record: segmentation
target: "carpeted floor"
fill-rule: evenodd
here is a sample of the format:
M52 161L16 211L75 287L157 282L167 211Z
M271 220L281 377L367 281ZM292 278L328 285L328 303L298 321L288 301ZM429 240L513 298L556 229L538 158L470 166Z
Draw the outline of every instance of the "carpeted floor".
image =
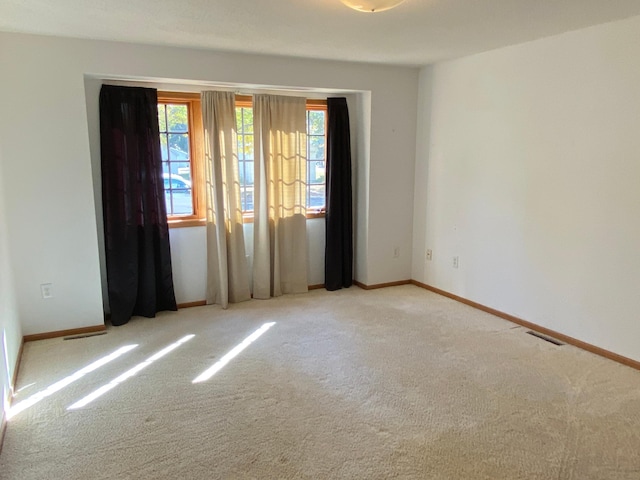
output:
M0 461L0 479L388 479L631 479L640 480L640 372L568 346L556 346L527 334L525 329L413 286L403 286L371 291L354 288L332 293L322 290L265 301L249 301L229 308L202 307L161 314L157 319L137 319L102 336L66 341L58 339L26 344L14 406L125 345L139 345L95 370L71 378L75 381L14 416L9 423ZM206 382L193 384L193 380L267 322L277 322ZM66 408L116 378L113 388L83 407L71 411ZM136 374L126 379L124 373L147 360ZM163 349L181 339L185 342L168 351Z

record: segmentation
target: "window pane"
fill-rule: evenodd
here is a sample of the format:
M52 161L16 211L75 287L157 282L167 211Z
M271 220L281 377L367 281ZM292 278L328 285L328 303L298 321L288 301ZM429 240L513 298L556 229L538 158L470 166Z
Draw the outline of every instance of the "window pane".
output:
M168 141L167 136L168 135L160 133L161 154L162 160L164 161L168 160L168 152L167 145Z
M247 133L253 133L253 112L252 108L243 108L243 116L244 132Z
M237 148L238 160L242 161L245 157L244 156L244 136L242 135L238 135L237 138Z
M242 131L243 126L242 123L242 108L238 107L236 107L236 128L239 135Z
M313 185L309 186L309 203L308 208L320 208L325 206L325 185L324 184L320 185Z
M253 186L247 186L242 193L242 199L243 211L248 212L255 210L254 209L253 194Z
M238 163L239 171L239 182L241 186L252 186L254 183L254 174L253 165L254 165L252 161L242 161Z
M173 215L191 215L193 212L193 210L191 190L183 189L172 189L173 211Z
M159 131L162 132L166 132L166 122L165 109L165 105L163 104L159 104L158 107L158 111Z
M325 161L309 161L308 164L308 183L313 184L325 184Z
M186 105L173 105L169 104L171 105L166 105L167 119L169 132L188 132L188 111Z
M239 182L241 186L244 185L245 181L245 162L243 161L239 161L238 164L238 170Z
M320 136L309 136L309 147L308 158L311 160L325 160L325 146L324 137Z
M249 186L255 185L254 184L254 162L252 161L243 162L245 163L245 184Z
M188 161L190 157L189 154L189 139L187 134L168 134L169 152L169 159L172 161Z
M325 112L318 110L309 110L308 113L308 135L324 135L325 131Z
M165 202L167 213L167 215L172 215L171 198L170 190L165 190ZM169 184L168 183L168 179L165 180L165 185Z
M171 162L170 166L171 172L177 179L187 183L190 188L191 178L191 171L189 162ZM182 188L188 188L183 186Z
M190 131L189 104L180 102L172 103L161 98L158 107L158 117L160 132L160 140L162 163L162 179L168 216L183 215L194 215L194 197L192 189L191 152L189 141Z
M253 135L245 135L244 138L243 153L244 159L249 160L253 160L254 158L254 139Z

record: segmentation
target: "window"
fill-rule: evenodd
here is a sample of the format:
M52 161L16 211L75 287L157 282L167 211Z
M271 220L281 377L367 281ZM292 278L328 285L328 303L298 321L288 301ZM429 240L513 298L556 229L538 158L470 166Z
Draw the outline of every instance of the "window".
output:
M203 225L205 216L203 168L204 146L200 94L158 92L158 111L165 197L168 218L170 227ZM307 100L307 217L322 217L325 207L326 137L326 100ZM242 210L246 221L252 221L254 205L254 142L252 97L237 95L236 100L237 147Z
M203 147L200 102L200 94L190 94L158 92L158 114L165 199L168 218L170 222L182 222L186 220L197 220L203 217L204 208L201 204L199 173L198 168Z
M326 204L326 122L327 120L326 101L319 101L307 100L307 107L307 209L314 213L324 212Z
M325 209L326 199L325 167L326 163L326 100L307 100L307 189L306 204L309 217L321 216ZM242 210L246 220L252 218L254 206L254 143L252 100L250 96L236 96L236 118L238 162Z
M236 96L236 117L237 139L238 164L242 211L245 217L252 217L254 206L254 141L252 99L247 96Z

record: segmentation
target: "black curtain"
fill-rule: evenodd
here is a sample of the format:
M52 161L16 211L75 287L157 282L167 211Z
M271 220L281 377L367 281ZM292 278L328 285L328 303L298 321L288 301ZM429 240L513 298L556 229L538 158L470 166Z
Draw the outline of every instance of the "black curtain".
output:
M100 117L103 209L109 301L112 325L126 324L134 314L152 318L160 310L177 310L173 285L169 238L163 183L157 107L157 91L154 89L103 85L100 95Z
M352 286L353 276L352 202L352 180L350 138L349 117L346 98L327 98L328 127L327 132L327 157L326 176L327 188L326 211L325 288L331 291Z

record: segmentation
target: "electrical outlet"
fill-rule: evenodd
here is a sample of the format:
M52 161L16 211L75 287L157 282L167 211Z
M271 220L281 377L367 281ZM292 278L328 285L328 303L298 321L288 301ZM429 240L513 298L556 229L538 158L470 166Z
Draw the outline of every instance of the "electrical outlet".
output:
M393 249L393 258L399 258L400 254L400 248L399 246L395 246Z
M454 256L453 259L453 268L459 268L459 256Z
M431 249L427 249L426 254L426 259L427 261L431 261L432 259L432 251Z
M52 283L45 283L40 285L41 289L42 298L46 299L54 297L53 296Z

